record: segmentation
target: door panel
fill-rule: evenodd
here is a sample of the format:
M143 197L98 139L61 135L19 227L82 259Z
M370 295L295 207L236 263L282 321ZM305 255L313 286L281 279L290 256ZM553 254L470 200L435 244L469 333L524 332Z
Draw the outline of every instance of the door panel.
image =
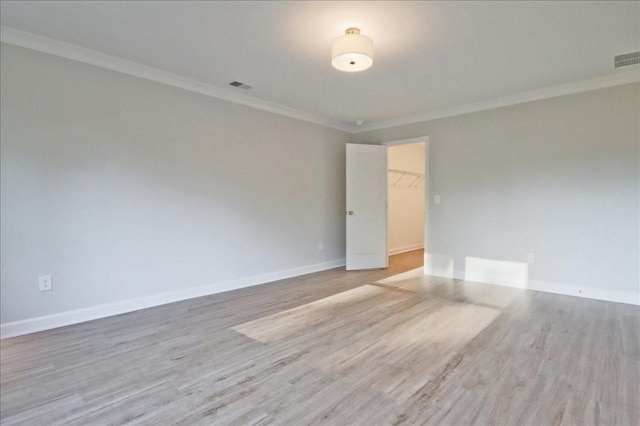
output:
M347 144L346 151L346 204L347 208L346 225L346 260L347 270L352 270L376 268L384 268L388 266L387 245L387 150L386 146Z

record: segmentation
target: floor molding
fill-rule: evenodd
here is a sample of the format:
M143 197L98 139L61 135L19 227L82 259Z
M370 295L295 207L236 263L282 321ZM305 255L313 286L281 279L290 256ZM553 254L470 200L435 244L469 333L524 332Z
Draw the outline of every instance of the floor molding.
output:
M0 324L0 338L3 339L37 332L135 311L161 305L223 292L299 276L345 266L345 258L332 261L325 262L284 270L234 280L226 281L140 298L133 299L48 315L17 321Z
M131 299L114 303L102 305L0 324L0 338L3 339L37 332L121 314L180 301L285 279L345 266L345 259L331 261L233 280L215 283L141 298ZM640 305L640 293L626 292L588 287L579 287L569 284L536 280L529 280L526 289L570 296L635 305ZM464 271L454 270L452 276L442 278L464 280ZM484 282L486 284L517 288L524 287Z
M2 424L52 425L77 424L245 424L257 422L288 425L417 424L460 425L466 423L489 425L523 424L532 425L572 424L640 425L639 384L637 351L640 331L636 324L639 307L423 276L420 253L412 252L390 258L390 268L351 272L342 268L241 291L241 297L212 296L93 322L1 342L2 371Z
M494 282L481 282L487 284L515 288L519 288L550 293L605 301L635 305L640 306L640 292L627 292L590 287L570 285L570 284L537 280L528 280L526 287ZM457 270L453 272L453 277L443 277L446 278L451 278L459 280L464 280L465 275L464 271Z
M475 281L467 280L470 282L477 282L491 285L531 290L562 295L572 296L597 300L635 305L640 306L640 292L628 292L567 284L565 283L552 282L537 280L527 280L526 286L518 285L510 285L505 281L503 276L497 275L498 281L489 282L489 280L481 281ZM437 269L435 274L429 274L425 272L425 275L442 278L465 281L465 270L454 270L450 273L446 272L437 273Z
M577 286L561 283L536 280L529 280L527 289L557 294L566 295L598 300L621 303L635 305L640 305L640 293L627 292L590 287Z
M403 253L424 248L424 244L420 243L422 244L416 244L397 248L388 250L388 254L389 256Z

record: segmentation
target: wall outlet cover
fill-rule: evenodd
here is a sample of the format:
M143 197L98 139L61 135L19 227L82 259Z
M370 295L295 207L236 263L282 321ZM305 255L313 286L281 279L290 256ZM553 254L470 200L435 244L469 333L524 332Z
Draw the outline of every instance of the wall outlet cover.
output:
M48 291L52 290L52 280L51 275L45 275L43 276L39 276L38 280L39 282L39 289L41 292L44 291Z

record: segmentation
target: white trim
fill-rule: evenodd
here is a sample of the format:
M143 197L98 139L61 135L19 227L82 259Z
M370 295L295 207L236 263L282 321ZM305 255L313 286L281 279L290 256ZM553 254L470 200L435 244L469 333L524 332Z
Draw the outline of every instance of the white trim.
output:
M527 263L521 262L465 256L465 260L464 281L478 282L522 288L527 288L529 272L528 273L529 266Z
M504 284L498 284L494 282L481 282L484 284L523 289L570 296L635 305L640 305L640 292L627 292L590 287L581 287L569 284L536 280L528 280L526 287ZM464 281L465 274L464 271L457 270L453 272L453 277L440 277L445 278L460 280Z
M418 249L424 249L427 239L428 225L428 221L430 217L429 212L429 185L430 181L429 174L429 167L430 157L429 153L430 143L430 137L428 135L383 142L381 145L389 147L394 146L405 145L417 143L425 143L425 152L424 193L425 200L424 209L424 232L421 244L393 249L387 247L388 255L389 256L406 252Z
M425 148L429 141L429 136L419 136L421 137L416 137L398 140L389 141L387 142L383 142L382 145L391 146L395 146L411 144L418 143L425 143Z
M242 288L326 270L345 266L345 259L331 261L249 277L180 290L147 297L133 299L102 305L17 321L0 324L0 338L3 339L65 326L116 315L156 306Z
M599 288L580 286L564 283L528 279L528 263L495 260L478 258L466 256L465 263L464 281L477 282L508 287L518 288L593 299L638 305L640 302L640 293L624 292Z
M5 26L0 26L0 41L9 44L65 58L160 83L281 115L317 124L354 134L460 115L572 94L632 83L640 81L640 66L635 66L629 71L617 71L613 74L592 79L578 81L546 88L513 94L502 97L415 115L368 123L359 126L301 111L278 104L214 86L131 61L126 60L68 43Z
M159 69L98 52L94 50L5 26L0 26L0 42L45 53L141 78L212 97L248 106L254 108L352 133L355 126L331 119L297 110L275 103L249 96L184 77Z
M397 248L393 249L388 249L388 255L390 256L407 252L424 248L424 244L420 243L419 244L415 244L407 246Z
M417 123L455 116L535 101L594 90L632 83L640 82L640 67L634 70L619 72L606 76L587 80L583 80L536 90L528 91L482 101L417 115L402 117L395 119L367 123L357 127L353 133L359 133Z
M427 269L423 267L424 275L431 277L443 278L448 279L460 280L464 281L464 271L455 270L450 273L453 275L445 275L441 273L427 273L429 272ZM486 284L488 283L484 283L482 284Z
M640 305L640 292L627 292L590 287L577 286L563 283L534 280L529 280L527 289L532 290L557 294L614 302L635 305Z

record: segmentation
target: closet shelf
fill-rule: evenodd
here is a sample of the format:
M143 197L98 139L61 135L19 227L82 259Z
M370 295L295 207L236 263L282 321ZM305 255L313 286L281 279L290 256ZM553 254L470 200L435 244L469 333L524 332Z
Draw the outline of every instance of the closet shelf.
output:
M424 188L424 174L422 173L412 172L403 170L393 169L388 169L388 180L389 186L398 188L419 190Z

